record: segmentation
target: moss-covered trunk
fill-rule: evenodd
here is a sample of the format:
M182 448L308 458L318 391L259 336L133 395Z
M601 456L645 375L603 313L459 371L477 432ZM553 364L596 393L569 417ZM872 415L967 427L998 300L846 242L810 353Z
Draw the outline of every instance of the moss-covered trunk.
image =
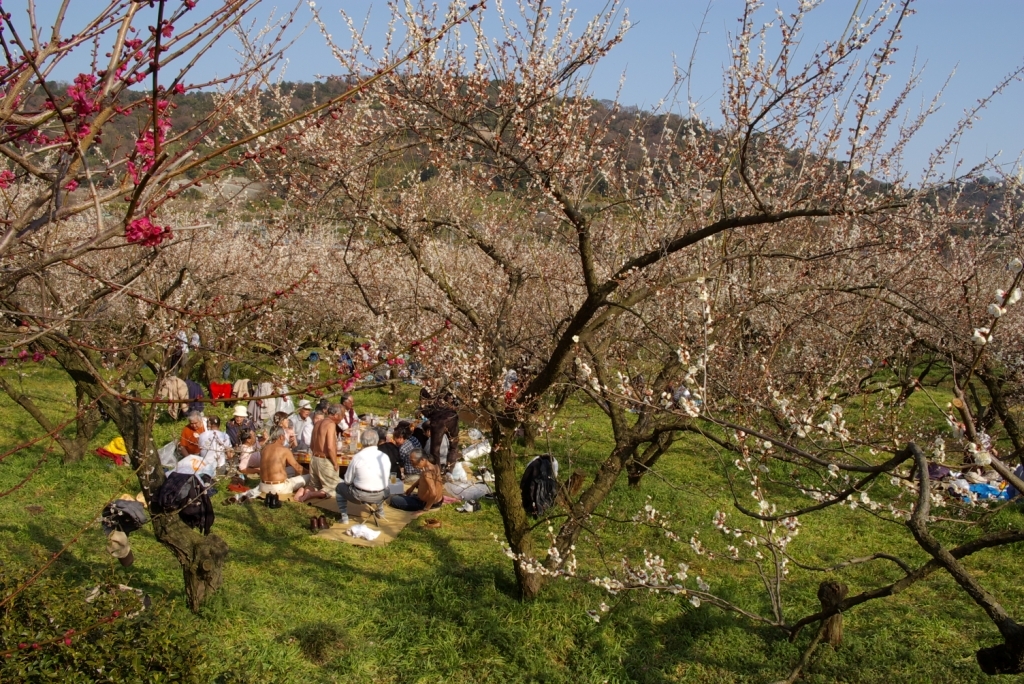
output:
M533 545L529 530L530 526L526 511L523 506L516 465L517 457L511 446L514 440L514 426L501 424L497 418L492 423L492 442L494 446L491 455L491 463L495 479L494 484L496 499L500 509L504 525L506 538L512 551L518 557L513 559L515 576L520 596L525 599L533 599L539 592L542 585L541 577L534 573L529 572L528 565L520 559L533 559Z

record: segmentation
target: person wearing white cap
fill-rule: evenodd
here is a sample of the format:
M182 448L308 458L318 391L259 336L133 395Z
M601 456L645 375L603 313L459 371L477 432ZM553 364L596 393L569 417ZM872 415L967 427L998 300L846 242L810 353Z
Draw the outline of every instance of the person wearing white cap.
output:
M234 407L232 420L226 425L226 432L230 440L232 447L237 447L241 444L240 435L241 430L248 429L255 433L256 430L253 421L249 418L247 409L244 404L239 404Z
M291 416L291 425L295 435L296 443L293 447L293 452L305 453L309 453L313 430L313 422L311 416L312 408L311 403L304 399L298 402L298 409L296 413Z

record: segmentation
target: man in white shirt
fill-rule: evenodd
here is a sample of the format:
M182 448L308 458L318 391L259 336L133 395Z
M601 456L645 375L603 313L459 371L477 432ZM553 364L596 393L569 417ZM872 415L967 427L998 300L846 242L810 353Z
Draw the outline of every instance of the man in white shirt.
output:
M224 432L220 430L220 419L215 416L207 417L207 429L198 435L197 439L200 450L199 455L203 460L213 464L215 468L225 467L228 452L232 446L229 436Z
M296 444L293 448L293 452L304 453L310 453L313 429L313 422L311 416L311 403L307 400L300 400L297 413L291 417L291 423L296 439Z
M377 518L384 519L383 504L388 495L388 487L391 465L388 456L377 448L379 437L375 429L366 429L360 436L360 442L364 448L354 455L345 473L343 481L337 485L336 496L342 523L348 523L347 501L377 506Z

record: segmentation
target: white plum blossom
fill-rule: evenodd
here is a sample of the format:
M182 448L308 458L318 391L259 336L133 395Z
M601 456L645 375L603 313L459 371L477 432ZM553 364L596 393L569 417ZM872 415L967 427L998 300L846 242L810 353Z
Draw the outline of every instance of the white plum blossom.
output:
M992 454L985 447L972 442L968 445L968 449L975 463L982 466L989 466L992 462Z

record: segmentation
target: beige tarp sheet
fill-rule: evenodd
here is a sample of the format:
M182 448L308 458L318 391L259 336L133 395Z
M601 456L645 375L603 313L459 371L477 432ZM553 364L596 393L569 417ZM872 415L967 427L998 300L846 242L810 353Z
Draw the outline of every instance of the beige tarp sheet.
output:
M345 525L335 522L331 528L317 532L315 537L345 542L353 545L367 547L381 547L393 541L408 523L423 512L414 512L402 511L385 505L385 520L375 521L368 505L348 503L347 511L351 521ZM352 537L344 532L360 522L375 530L380 530L381 534L373 541ZM339 513L337 503L334 497L323 499L317 499L307 502L312 505L335 514Z

